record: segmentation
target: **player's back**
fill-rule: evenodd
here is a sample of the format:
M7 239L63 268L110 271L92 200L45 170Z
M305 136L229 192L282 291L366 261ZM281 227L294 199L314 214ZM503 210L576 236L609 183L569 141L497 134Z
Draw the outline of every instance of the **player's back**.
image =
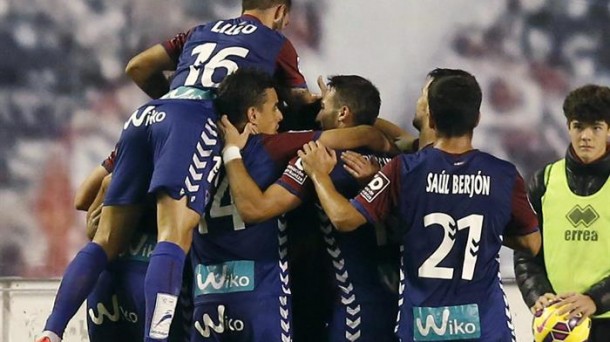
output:
M173 90L182 86L196 87L204 90L217 88L220 82L229 74L240 68L255 68L274 75L276 71L279 54L288 42L286 38L280 33L267 27L254 17L246 15L238 18L217 21L195 27L188 32L170 88Z
M452 155L435 148L427 148L414 155L400 157L399 219L404 227L401 271L405 273L400 288L402 294L399 325L400 336L414 336L416 340L431 340L435 337L476 338L486 341L511 341L512 331L505 298L500 282L498 255L502 242L502 237L511 220L515 184L518 173L513 165L478 150L473 150L460 155Z

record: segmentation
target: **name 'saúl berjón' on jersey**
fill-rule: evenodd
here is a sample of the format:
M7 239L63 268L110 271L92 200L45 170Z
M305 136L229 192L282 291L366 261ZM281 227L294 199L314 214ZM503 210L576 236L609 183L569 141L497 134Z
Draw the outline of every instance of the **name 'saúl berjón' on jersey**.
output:
M472 197L476 195L485 196L489 196L491 179L489 175L483 175L480 170L475 174L447 174L444 169L441 173L428 173L427 178L427 182L425 191L429 193L465 195Z

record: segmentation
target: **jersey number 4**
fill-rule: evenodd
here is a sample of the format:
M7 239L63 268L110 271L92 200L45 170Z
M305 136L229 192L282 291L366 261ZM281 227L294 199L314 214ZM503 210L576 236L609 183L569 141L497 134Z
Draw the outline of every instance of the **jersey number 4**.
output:
M215 53L217 43L206 43L195 47L192 51L192 55L197 55L195 62L190 67L189 73L185 81L185 86L194 86L200 79L203 86L209 88L214 88L218 87L219 83L215 83L212 78L216 69L221 68L226 69L228 75L232 73L238 69L238 64L227 58L230 56L236 56L244 58L248 55L249 50L242 47L227 47ZM202 64L203 66L203 73L200 75Z
M230 219L233 230L240 230L245 229L245 224L238 212L232 200L229 186L228 177L224 177L218 186L216 194L213 199L209 212L209 218L215 219L224 218ZM199 227L199 233L202 234L208 233L208 228L205 215L201 219Z
M476 262L478 255L483 223L483 216L474 214L467 216L456 221L449 215L442 213L432 213L424 216L424 226L428 228L439 225L444 229L444 234L442 242L439 246L423 263L418 270L418 275L424 278L449 279L453 278L454 269L450 267L444 267L438 266L447 256L454 246L456 235L459 230L468 229L468 239L465 248L464 258L461 278L465 280L472 280Z

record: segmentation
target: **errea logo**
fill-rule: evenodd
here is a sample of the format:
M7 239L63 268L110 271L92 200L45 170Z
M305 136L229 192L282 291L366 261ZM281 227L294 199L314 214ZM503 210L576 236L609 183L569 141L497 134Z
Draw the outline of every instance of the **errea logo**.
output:
M566 214L566 218L574 228L564 230L564 240L569 241L588 241L595 242L599 240L599 233L594 229L589 229L600 217L592 205L588 205L583 208L577 204Z
M569 221L575 228L582 224L586 227L590 227L600 216L591 205L587 205L584 209L577 204L576 206L569 211L566 217Z
M389 179L382 173L378 172L375 176L362 191L361 195L367 202L371 203L390 183Z

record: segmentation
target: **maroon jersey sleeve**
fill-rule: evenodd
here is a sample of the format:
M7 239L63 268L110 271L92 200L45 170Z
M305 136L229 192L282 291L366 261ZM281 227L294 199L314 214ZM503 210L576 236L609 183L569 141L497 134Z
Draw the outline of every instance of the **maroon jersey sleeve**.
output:
M177 34L177 35L170 39L161 43L172 60L177 64L180 55L184 47L186 41L190 35L194 28L193 28L186 32L187 33L182 32Z
M115 162L117 146L110 154L101 164L106 170L108 173L112 173L114 168Z
M538 230L538 223L536 215L528 199L525 187L525 183L521 175L517 175L513 189L512 198L512 204L511 219L506 229L505 233L507 236L514 235L526 235L534 232Z
M294 157L299 149L301 149L304 144L310 141L314 141L318 139L321 133L320 131L301 131L297 132L286 132L273 135L264 135L262 139L262 144L269 155L274 162L279 165L286 165L290 159Z
M303 169L300 157L294 157L288 164L281 177L274 183L281 186L294 195L304 201L311 195L313 186L307 175Z
M400 158L393 158L387 165L382 168L359 194L358 196L351 200L351 204L366 218L369 223L374 223L381 222L387 217L390 212L398 203L398 197L400 186L400 173L401 169Z
M299 69L299 58L295 49L291 42L287 38L284 44L278 55L276 63L277 67L276 77L286 86L292 88L307 88L306 80Z

